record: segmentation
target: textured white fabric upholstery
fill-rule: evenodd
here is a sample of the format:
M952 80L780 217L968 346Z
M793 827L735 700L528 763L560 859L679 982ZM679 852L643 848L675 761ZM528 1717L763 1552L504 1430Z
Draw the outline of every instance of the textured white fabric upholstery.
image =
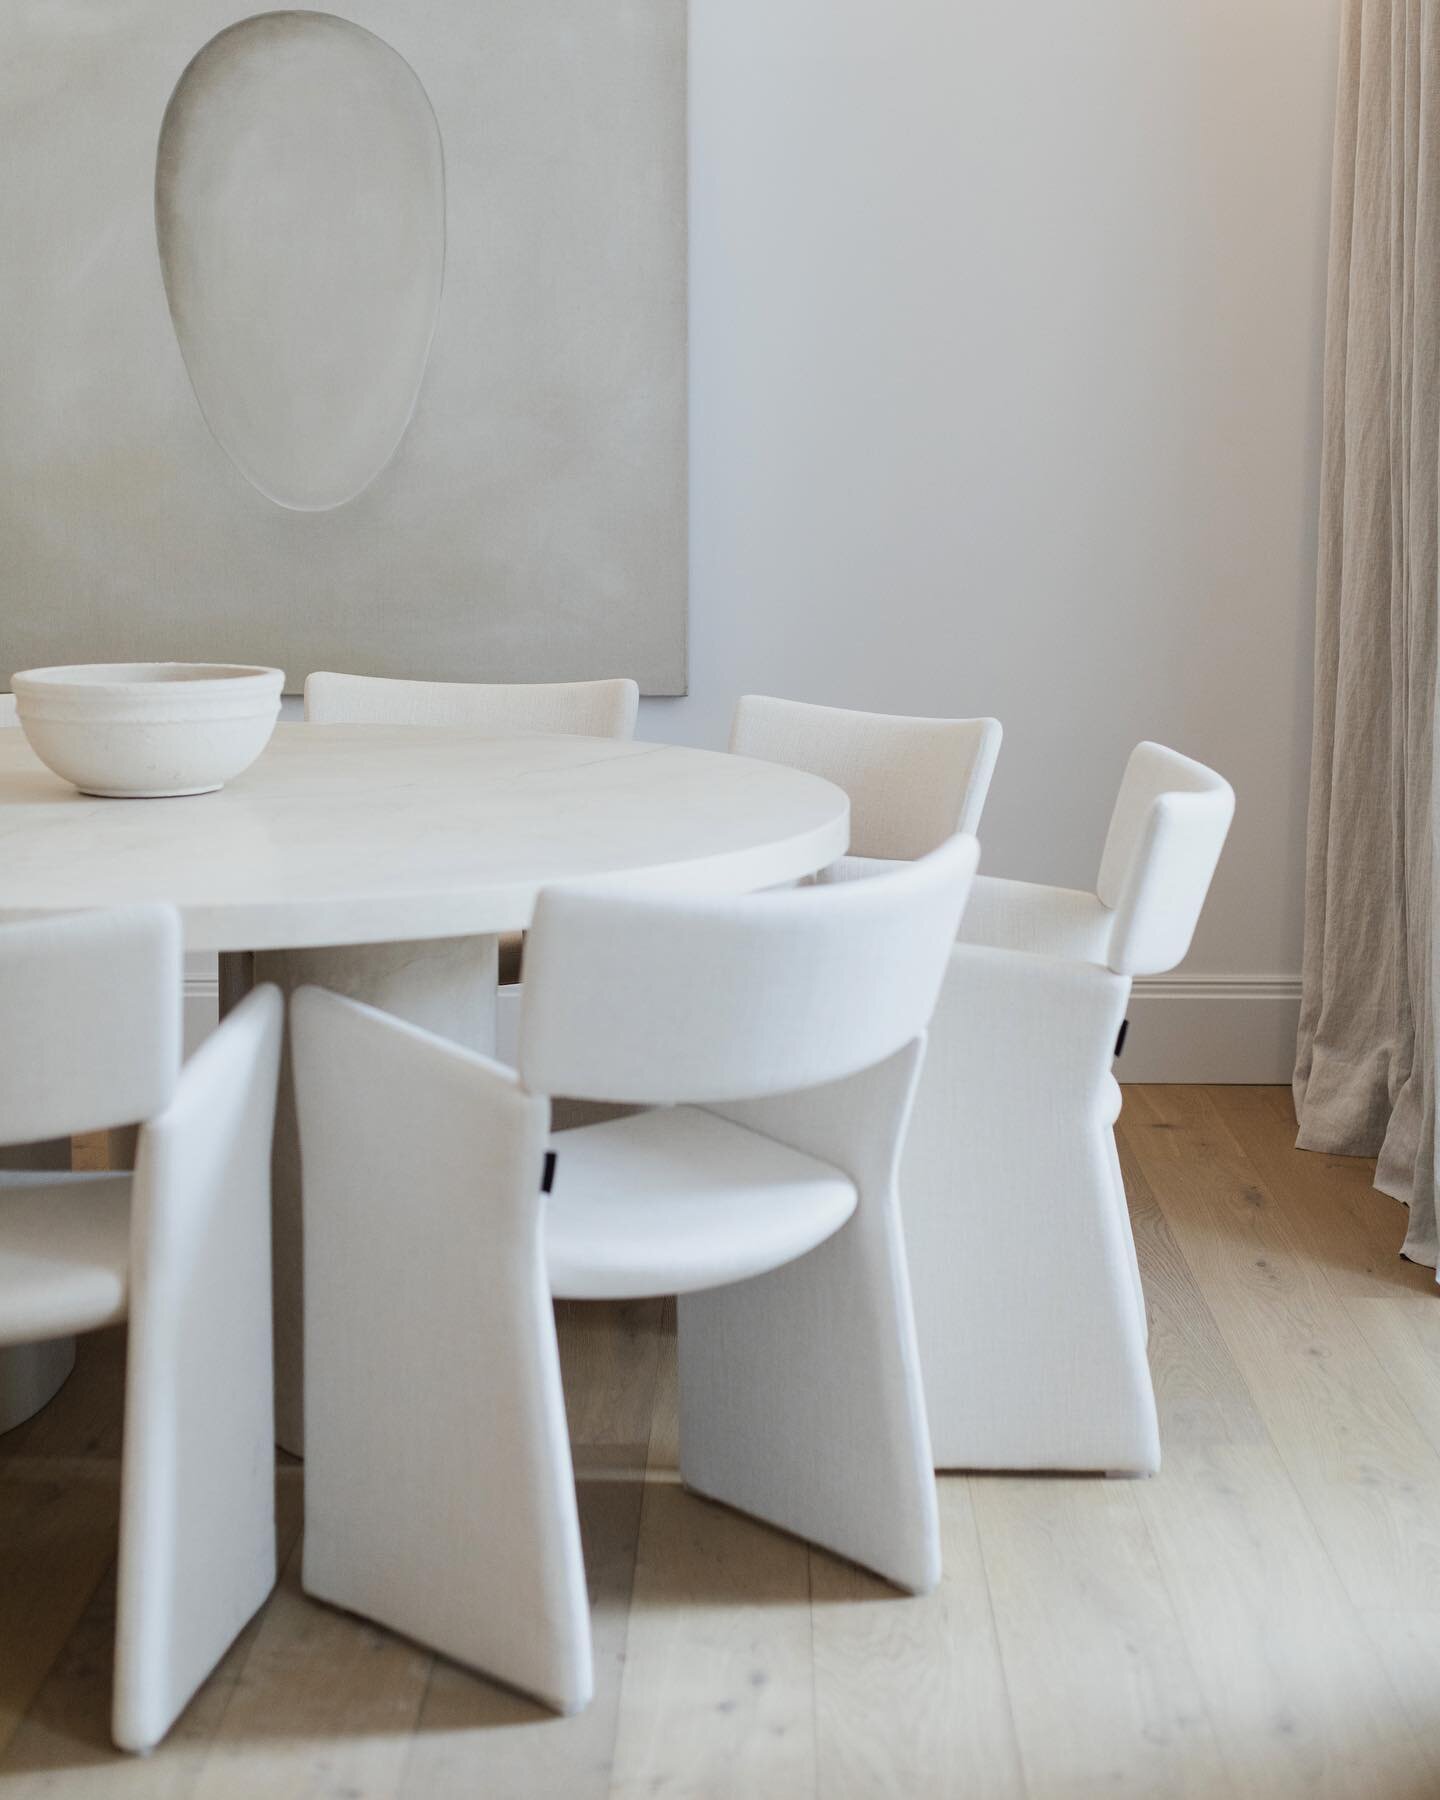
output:
M1094 894L1083 891L991 877L977 877L959 932L961 941L1101 964L1107 961L1115 917Z
M129 1115L109 1122L125 1123L163 1100L173 1079L178 1035L173 1056L160 1055L158 1070L150 1053L160 1048L140 1021L139 1070L117 1069L114 1053L124 1049L131 1023L125 1007L143 996L143 978L108 1011L97 1042L89 1037L89 1011L75 1012L91 978L109 979L105 955L86 957L84 968L68 968L66 952L92 943L87 925L55 931L45 918L11 957L0 956L0 1034L6 1018L42 1018L45 1027L29 1042L17 1030L0 1052L0 1171L69 1171L71 1160L70 1134L115 1106ZM30 1338L27 1327L0 1359L0 1433L31 1417L53 1397L74 1367L74 1336ZM30 1263L24 1283L25 1312L37 1319L52 1301L66 1310L73 1295L72 1275L91 1287L89 1310L98 1322L120 1298L113 1279L98 1275L88 1260L71 1271L67 1254L50 1245L43 1267ZM82 1233L99 1224L80 1197L67 1218L68 1229ZM124 951L129 933L123 926L113 941L121 952L119 986L125 991L131 963ZM0 696L0 728L18 725L12 696ZM177 1025L180 994L175 969L160 977L173 983ZM12 1186L12 1224L19 1229L19 1192ZM154 920L137 924L142 940L154 935ZM61 1135L18 1141L46 1130L47 1122ZM26 949L35 950L35 961L27 967ZM62 1009L54 1018L46 1015L51 1006ZM16 1330L24 1312L12 1314ZM159 1075L153 1087L145 1077Z
M274 988L258 989L175 1075L180 967L178 917L168 908L138 908L0 928L0 1095L4 1095L4 1132L25 1139L48 1134L62 1115L81 1129L133 1119L129 1104L156 1097L140 1132L135 1176L56 1174L0 1177L0 1343L32 1342L129 1318L112 1734L122 1748L142 1750L158 1742L273 1585L275 1574L269 1229L269 1158L281 1039L281 1001ZM17 1096L32 1091L10 1077L48 1030L50 1089L39 1098L41 1128L26 1119ZM130 1070L110 1013L119 996L134 1009L126 1022L140 1073ZM84 1045L86 1015L95 1020L94 1046L77 1056L70 1082L56 1046ZM52 1019L62 1005L74 1015L60 1027ZM115 1058L107 1084L100 1051ZM102 1109L93 1120L80 1115L92 1102Z
M1109 1071L1134 972L1166 968L1188 948L1233 814L1233 791L1211 770L1158 746L1142 743L1130 758L1103 857L1100 894L985 878L976 881L931 1027L930 1050L902 1166L901 1190L934 1452L940 1467L1074 1469L1148 1474L1159 1466L1158 1428L1146 1354L1144 1301L1112 1129L1120 1094Z
M812 772L842 788L851 799L851 856L909 860L924 855L956 833L976 835L1001 742L1002 728L995 719L949 720L874 714L748 694L737 701L730 741L731 752Z
M540 1185L549 1106L520 1088L512 1072L415 1027L317 989L302 989L292 1000L291 1025L305 1176L306 1591L369 1616L568 1711L584 1703L592 1685L587 1601L551 1302L544 1264Z
M1176 966L1188 951L1233 816L1235 795L1228 782L1200 763L1155 743L1143 742L1131 754L1118 795L1097 878L1097 897L1116 913L1107 960L1115 971L1131 975L1163 972Z
M1129 759L1105 843L1096 893L982 876L976 881L960 931L962 941L1099 963L1120 974L1159 973L1174 967L1188 951L1234 812L1234 793L1225 779L1191 759L1152 743L1141 743Z
M928 855L872 881L726 897L659 895L630 880L574 883L541 892L532 920L518 1062L521 1078L531 1090L581 1099L642 1104L751 1098L832 1081L884 1060L925 1028L979 857L975 839L956 836ZM908 955L894 941L897 918L904 918Z
M292 1002L292 1037L305 1175L307 1499L304 1581L310 1593L381 1621L568 1712L586 1703L593 1687L586 1595L550 1295L622 1296L681 1288L682 1473L686 1482L918 1590L939 1579L939 1528L894 1177L933 1004L978 852L967 839L863 888L797 890L717 902L654 894L625 881L544 893L530 941L520 1077L496 1063L339 996L306 988ZM556 1135L553 1201L540 1193L551 1080L567 1092L649 1101L767 1094L744 1103L649 1113ZM774 978L775 1004L754 999ZM878 962L858 990L849 976Z
M628 739L633 736L639 700L638 684L627 678L559 683L485 684L406 680L317 672L307 677L304 692L306 720L324 724L371 723L461 728L501 734L550 733Z
M724 1117L841 1168L856 1184L860 1200L849 1223L810 1254L751 1281L684 1296L678 1302L681 1476L690 1489L754 1514L879 1573L909 1592L928 1592L941 1574L939 1539L931 1526L932 1464L895 1175L925 1050L918 1038L877 1067L820 1088L719 1108Z
M165 907L135 907L26 921L0 928L0 1074L0 1144L14 1144L131 1124L154 1114L168 1101L178 1073L181 1050L181 945L178 915Z
M934 1451L938 1467L1151 1472L1159 1464L1158 1432L1145 1348L1145 1321L1123 1193L1113 1161L1111 1055L1126 1003L1129 982L1094 963L958 945L931 1029L930 1050L901 1171L901 1195Z
M270 1159L284 1007L277 988L255 988L187 1062L170 1106L140 1129L132 1202L130 1315L118 1576L114 1735L121 1747L142 1750L158 1742L272 1588L276 1577L270 1227Z
M564 1131L546 1216L546 1252L551 1290L558 1298L617 1299L689 1292L744 1280L801 1256L837 1231L856 1209L856 1185L836 1168L698 1107L682 1106L644 1111L626 1119Z

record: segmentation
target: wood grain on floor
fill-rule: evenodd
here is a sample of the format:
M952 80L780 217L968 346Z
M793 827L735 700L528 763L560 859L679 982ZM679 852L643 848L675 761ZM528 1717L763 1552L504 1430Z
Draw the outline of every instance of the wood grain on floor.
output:
M460 1668L302 1596L297 1577L303 1470L289 1462L277 1474L285 1574L276 1592L152 1758L121 1758L107 1744L124 1343L117 1331L86 1339L74 1377L45 1414L0 1441L0 1798L415 1800L763 1800L1057 1800L1094 1795L1395 1800L1440 1797L1440 1295L1430 1274L1398 1260L1402 1209L1372 1190L1366 1161L1298 1153L1285 1089L1128 1087L1119 1143L1148 1298L1166 1465L1150 1482L978 1475L941 1481L946 1577L936 1595L909 1601L853 1568L689 1494L678 1484L673 1306L561 1306L559 1323L595 1625L597 1697L586 1714L564 1721Z

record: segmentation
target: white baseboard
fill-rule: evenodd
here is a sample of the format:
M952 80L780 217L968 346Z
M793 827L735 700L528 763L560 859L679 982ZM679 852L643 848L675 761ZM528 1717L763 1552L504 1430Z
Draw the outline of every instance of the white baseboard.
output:
M1122 1083L1289 1083L1292 1075L1300 999L1299 979L1183 975L1136 979L1129 1009L1130 1029L1115 1073ZM185 1043L187 1055L216 1023L219 984L214 973L189 972L185 982ZM514 1058L514 1001L502 1006L499 1022L502 1058Z
M1299 977L1201 976L1184 974L1136 979L1128 1011L1129 1027L1123 1054L1116 1065L1116 1076L1123 1083L1289 1084L1293 1072L1300 1003Z

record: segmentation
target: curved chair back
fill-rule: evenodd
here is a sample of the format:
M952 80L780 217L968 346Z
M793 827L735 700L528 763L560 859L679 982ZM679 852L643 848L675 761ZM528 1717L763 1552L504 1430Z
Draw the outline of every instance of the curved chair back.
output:
M148 1120L168 1103L178 1078L181 1056L182 950L179 916L171 907L155 905L69 914L0 927L0 1145L17 1145Z
M528 936L518 1064L521 1081L533 1092L592 1100L645 1104L744 1100L817 1086L879 1063L924 1031L934 1007L979 855L974 837L954 837L930 855L865 881L730 897L661 894L626 879L568 884L541 892Z
M847 793L851 802L850 856L908 861L929 853L955 834L976 834L1003 733L997 719L952 720L874 714L748 694L737 702L730 740L731 753L784 764L828 779Z
M561 683L486 684L388 679L316 671L307 677L304 692L306 719L312 723L422 725L489 731L504 735L518 732L593 736L629 740L634 734L640 690L629 678Z
M1174 968L1187 953L1233 817L1235 798L1230 784L1210 768L1161 745L1142 741L1129 757L1105 842L1097 884L1098 897L1115 915L1109 942L1108 965L1119 974L1153 974Z

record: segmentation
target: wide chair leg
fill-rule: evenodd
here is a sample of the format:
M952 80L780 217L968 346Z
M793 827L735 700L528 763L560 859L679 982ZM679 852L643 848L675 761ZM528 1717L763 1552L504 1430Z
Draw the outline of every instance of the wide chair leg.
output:
M158 1742L274 1585L276 1570L270 1285L270 1153L282 1027L282 1001L271 987L252 994L186 1066L172 1104L142 1130L132 1193L130 1318L122 1482L113 1735L122 1749L147 1750Z
M937 1503L895 1180L896 1159L925 1047L919 1039L882 1064L842 1081L784 1097L712 1108L728 1118L845 1170L860 1189L857 1211L839 1233L802 1258L748 1282L683 1297L678 1302L681 1474L685 1485L831 1550L914 1593L933 1589L941 1573Z
M1143 1341L1148 1344L1149 1330L1148 1311L1134 1238L1130 1223L1128 1203L1113 1124L1103 1134L1117 1231L1122 1241L1136 1313Z
M1158 1423L1146 1350L1145 1309L1112 1129L1115 1095L1109 1064L1131 986L1128 979L1096 965L964 944L956 948L930 1031L930 1050L902 1163L900 1185L932 1439L938 1468L1075 1470L1148 1475L1160 1466Z
M550 1109L496 1063L315 989L305 989L291 1004L304 1173L305 1251L306 1518L302 1581L307 1592L402 1632L565 1713L584 1706L593 1688L589 1611L553 1314L544 1260L540 1185Z

